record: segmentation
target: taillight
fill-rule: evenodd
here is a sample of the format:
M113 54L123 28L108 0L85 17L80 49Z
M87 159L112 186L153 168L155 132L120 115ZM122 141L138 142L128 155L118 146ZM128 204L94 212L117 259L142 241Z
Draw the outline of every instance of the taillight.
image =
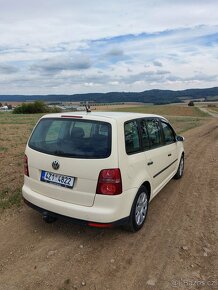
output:
M28 160L28 158L25 154L24 159L24 175L29 176Z
M122 182L120 170L119 168L114 168L116 169L107 169L101 170L100 174L99 175L97 187L96 192L97 194L112 195L117 195L122 193Z

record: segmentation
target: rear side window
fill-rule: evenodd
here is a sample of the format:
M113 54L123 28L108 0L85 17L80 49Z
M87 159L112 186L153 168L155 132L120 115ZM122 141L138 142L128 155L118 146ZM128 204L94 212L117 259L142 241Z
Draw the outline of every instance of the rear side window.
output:
M142 149L144 150L148 150L150 148L149 139L148 132L147 128L146 119L144 119L140 120L140 122L141 135L142 141Z
M33 149L45 153L58 156L81 158L106 158L110 156L111 152L111 124L104 122L87 120L83 120L54 118L43 118L38 124L33 132L28 145Z
M139 134L138 130L137 121L133 120L135 121L132 121L125 123L124 127L125 139L125 145L127 154L135 153L139 151L140 149L140 143Z
M147 129L149 137L150 145L150 149L152 149L161 146L161 131L159 121L155 119L148 119L146 122L147 126Z
M164 135L164 140L165 144L170 144L175 142L175 134L173 130L170 125L166 123L161 121L162 126Z

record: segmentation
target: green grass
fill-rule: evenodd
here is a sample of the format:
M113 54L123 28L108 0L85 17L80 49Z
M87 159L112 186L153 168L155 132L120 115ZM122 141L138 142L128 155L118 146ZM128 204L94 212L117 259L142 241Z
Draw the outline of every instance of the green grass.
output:
M209 117L211 116L207 113L202 111L197 107L196 106L193 108L196 114L196 116L201 117Z
M8 189L4 189L4 190L0 192L0 209L12 208L10 207L14 206L19 207L21 206L21 199L22 201L21 193L21 189L17 189L13 192L12 192Z
M195 107L190 107L183 105L161 105L155 106L157 105L153 106L145 106L135 107L121 108L115 109L112 111L129 112L144 113L151 114L155 114L165 116L183 116L202 117L207 117L210 115L201 111L199 108Z
M168 119L174 128L177 133L177 134L181 134L189 130L202 125L206 122L207 122L207 118L191 117L176 117L174 116L170 117L170 116L166 119Z
M208 109L209 111L218 113L218 107L207 107L207 111Z
M13 114L10 112L1 112L0 115L0 124L17 124L17 125L21 124L25 124L34 125L37 121L43 114Z
M8 149L8 148L1 146L0 147L0 152L3 153L7 151Z

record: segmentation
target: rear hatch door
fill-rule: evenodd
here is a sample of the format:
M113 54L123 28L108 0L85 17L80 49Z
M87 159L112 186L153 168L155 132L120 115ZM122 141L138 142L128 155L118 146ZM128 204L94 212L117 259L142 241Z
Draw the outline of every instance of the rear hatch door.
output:
M116 136L115 123L112 119L110 122L96 120L65 118L42 118L34 130L27 146L26 153L28 158L29 176L26 181L27 185L34 191L51 198L75 204L86 206L92 206L94 202L99 173L102 169L118 167L116 142L111 143Z

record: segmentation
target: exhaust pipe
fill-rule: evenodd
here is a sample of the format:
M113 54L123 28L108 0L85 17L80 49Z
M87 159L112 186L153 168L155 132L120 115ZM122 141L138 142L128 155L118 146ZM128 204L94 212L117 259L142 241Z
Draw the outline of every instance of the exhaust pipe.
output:
M45 221L47 223L52 223L56 221L58 219L56 217L51 215L46 211L45 210L42 214L42 218L44 222Z

